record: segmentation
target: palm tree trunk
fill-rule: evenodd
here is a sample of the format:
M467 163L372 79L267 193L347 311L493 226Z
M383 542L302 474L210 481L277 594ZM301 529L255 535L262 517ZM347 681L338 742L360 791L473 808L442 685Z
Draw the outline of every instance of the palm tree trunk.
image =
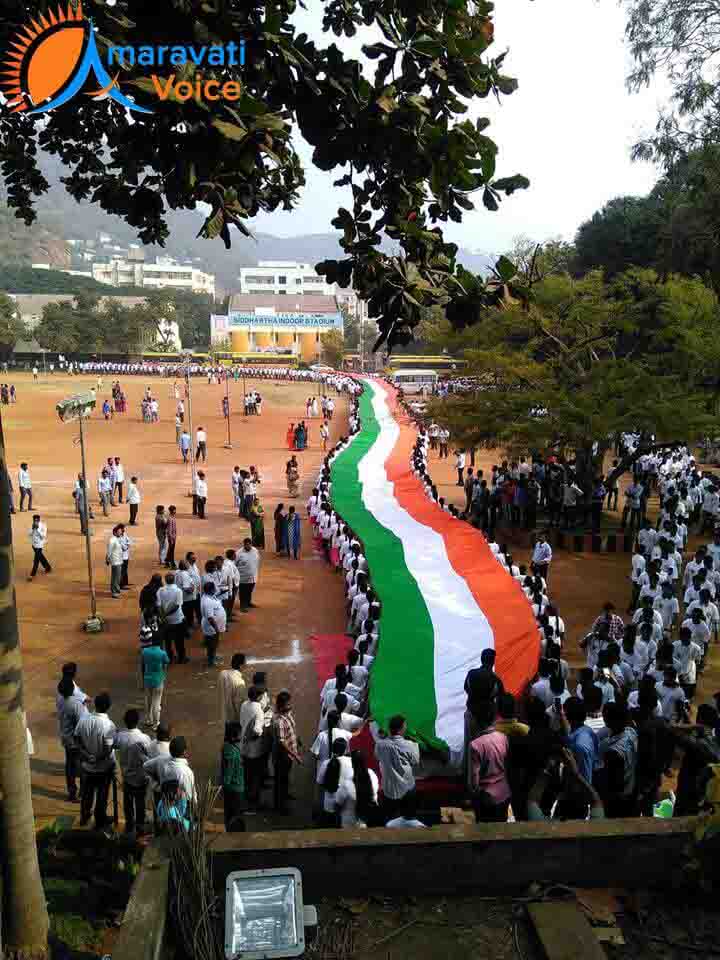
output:
M9 478L7 472L2 422L0 418L0 891L2 895L2 942L7 960L34 960L47 956L49 919L39 869L32 802L30 771L23 706L22 666L15 601Z

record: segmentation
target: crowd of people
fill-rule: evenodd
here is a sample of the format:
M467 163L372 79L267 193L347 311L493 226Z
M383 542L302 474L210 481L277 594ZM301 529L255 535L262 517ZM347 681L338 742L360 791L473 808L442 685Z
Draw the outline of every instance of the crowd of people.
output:
M178 530L176 506L156 505L154 516L158 564L166 568L165 574L155 573L139 592L139 668L145 699L143 715L133 708L124 715L124 729L118 730L109 718L111 695L101 692L92 702L75 684L76 665L67 664L58 687L57 704L61 741L65 749L69 799L81 803L81 823L87 824L93 816L99 830L113 824L108 809L111 781L121 770L125 830L141 834L145 831L147 798L150 793L156 826L190 826L197 794L184 737L173 737L168 725L162 723L163 698L168 672L189 663L194 631L199 631L208 669L222 667L220 648L238 613L250 614L255 606L253 597L265 545L264 512L257 496L262 479L254 464L245 470L236 464L230 477L234 504L240 516L249 521L251 534L239 547L208 558L200 568L195 552L176 560ZM302 758L288 691L271 698L264 673L254 673L252 684L246 685L241 669L246 657L236 652L228 669L220 669L221 717L225 732L220 761L227 829L244 829L244 817L255 811L269 775L271 757L275 793L274 806L280 812L288 812L289 766ZM133 542L123 522L114 525L106 553L113 598L129 589L129 565ZM98 478L98 501L107 515L123 501L125 472L120 458L109 457ZM298 559L301 542L301 520L292 505L286 515L282 503L274 514L276 551ZM135 476L125 493L134 526L140 499ZM207 458L207 436L202 425L197 432L196 460ZM80 477L72 494L82 518L87 494ZM45 560L42 548L48 535L43 523L32 535L43 542L36 554L38 565ZM28 496L32 487L27 463L22 465L19 481ZM196 487L197 515L203 517L206 493ZM182 401L178 396L178 415L184 420ZM350 386L337 379L340 391Z
M160 362L140 361L132 362L88 361L86 362L74 362L68 371L76 374L111 375L183 378L187 375L195 377L207 377L209 382L219 383L229 379L237 381L244 377L254 379L293 382L321 383L332 386L340 393L345 389L344 385L348 379L345 375L324 370L300 369L288 366L254 365L250 366L234 364L230 366L217 364L194 362Z
M411 458L412 471L439 508L482 529L491 552L524 593L536 619L541 657L536 677L522 697L509 694L494 669L495 651L484 651L481 666L466 675L466 742L463 785L478 822L652 815L676 752L681 756L674 807L676 815L698 813L712 765L720 762L720 703L697 702L697 683L711 643L719 638L720 614L716 598L720 580L720 496L715 478L699 470L687 447L659 448L639 458L626 492L626 523L636 539L630 570L631 590L624 618L607 602L579 644L587 665L575 673L568 665L565 623L550 587L553 553L545 531L537 533L529 566L518 563L495 535L499 518L537 528L531 502L505 498L493 504L490 491L538 487L536 506L544 503L557 522L571 524L576 503L561 501L559 515L553 486L561 469L564 487L573 480L566 466L534 458L494 466L488 482L474 465L455 461L463 499L459 507L440 496L430 474L431 455L442 455L440 433L420 427ZM209 668L220 666L219 646L234 617L236 600L242 613L250 613L265 539L257 469L235 467L231 476L234 504L253 531L241 546L207 560L202 571L193 552L176 564L174 507L157 506L158 560L169 572L155 575L140 593L140 659L145 695L145 733L134 710L125 714L125 730L118 732L108 717L109 697L101 693L89 714L85 695L64 675L58 688L60 729L69 769L83 769L81 818L87 823L94 802L97 825L107 825L108 787L118 761L123 772L126 828L143 830L146 792L151 789L157 822L191 825L195 786L186 757L187 743L162 724L162 697L167 671L187 662L187 641L195 628L201 631ZM393 716L382 731L368 713L373 664L382 643L382 604L375 593L363 545L333 507L331 467L360 429L356 383L342 386L353 396L347 434L326 454L307 506L315 550L342 576L347 606L348 655L321 687L317 736L309 749L316 765L316 817L325 826L425 827L427 818L418 816L417 778L423 759L420 746L408 734L405 716ZM218 673L224 736L220 764L227 829L244 829L246 816L260 808L263 791L273 782L273 806L280 813L289 812L291 770L308 755L297 734L290 692L270 696L264 673L245 678L243 654L235 653L229 669ZM276 554L298 558L302 524L295 507L278 504L272 520ZM112 533L119 543L107 551L118 592L125 588L130 544L121 523ZM350 741L366 725L372 737L374 762ZM687 557L689 531L710 531L713 540ZM286 469L290 497L298 496L299 470L294 454ZM659 496L659 516L654 524L647 516L648 499ZM105 471L116 493L118 481L110 457ZM634 440L628 435L617 452L620 457ZM614 491L605 488L601 503Z

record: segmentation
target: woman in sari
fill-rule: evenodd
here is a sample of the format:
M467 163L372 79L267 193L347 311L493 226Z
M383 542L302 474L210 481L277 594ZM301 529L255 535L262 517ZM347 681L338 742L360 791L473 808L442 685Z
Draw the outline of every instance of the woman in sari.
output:
M294 559L298 559L301 546L301 523L300 516L295 511L295 507L290 505L287 520L287 537L286 539L288 556L292 555Z
M276 548L276 553L280 554L284 552L289 552L288 547L288 519L284 512L284 504L280 503L274 511L274 529Z
M286 442L289 450L295 450L296 432L294 423L291 423L287 431L286 436Z
M286 478L289 496L293 498L297 498L299 494L299 470L294 458L288 463L286 473Z
M265 548L264 519L264 510L256 495L249 512L252 545L260 550Z
M298 424L295 430L295 448L299 451L304 450L305 446L305 432L304 427L302 422Z

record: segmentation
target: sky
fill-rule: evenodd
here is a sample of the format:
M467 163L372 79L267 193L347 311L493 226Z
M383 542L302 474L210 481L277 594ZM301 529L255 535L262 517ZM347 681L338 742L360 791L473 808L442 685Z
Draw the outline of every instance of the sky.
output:
M630 148L637 138L652 129L663 94L659 85L631 96L624 85L630 59L623 38L625 13L616 0L496 0L494 55L508 49L504 70L519 80L519 89L499 104L493 99L477 100L470 106L469 117L488 116L492 122L487 132L499 144L498 176L522 173L531 180L530 188L505 199L496 214L481 209L466 214L462 225L448 224L445 229L447 238L473 251L493 255L507 249L515 236L525 235L539 242L555 237L572 238L579 224L614 196L646 194L658 177L653 165L630 162ZM281 236L328 232L338 206L348 202L346 192L331 185L344 171L326 173L312 168L310 148L302 141L297 145L305 166L307 182L302 199L293 212L262 215L254 222L257 230ZM298 14L294 22L318 42L323 42L319 7L309 2L313 9ZM367 34L338 42L346 55L361 58L360 45L376 38Z

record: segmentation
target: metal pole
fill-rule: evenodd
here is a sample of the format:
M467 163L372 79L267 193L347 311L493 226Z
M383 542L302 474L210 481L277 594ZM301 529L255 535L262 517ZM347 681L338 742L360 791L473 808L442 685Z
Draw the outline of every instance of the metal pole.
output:
M243 383L243 416L245 415L246 407L245 403L245 399L247 395L246 388L245 369L243 365L243 371L242 375Z
M191 439L190 453L191 475L191 491L190 496L194 496L196 487L195 455L194 446L194 438L192 420L191 391L190 382L190 372L189 365L186 369L186 389L188 405L188 419L189 431Z
M86 468L83 425L83 415L79 416L79 429L81 456L81 465L83 486L84 488L83 505L86 551L91 610L91 616L94 620L97 616L96 594L95 589L91 550L91 544L89 524L89 493L86 474Z
M231 430L230 417L231 413L230 408L229 383L228 372L226 367L225 371L226 389L227 411L227 439L226 448L232 449L231 434Z

